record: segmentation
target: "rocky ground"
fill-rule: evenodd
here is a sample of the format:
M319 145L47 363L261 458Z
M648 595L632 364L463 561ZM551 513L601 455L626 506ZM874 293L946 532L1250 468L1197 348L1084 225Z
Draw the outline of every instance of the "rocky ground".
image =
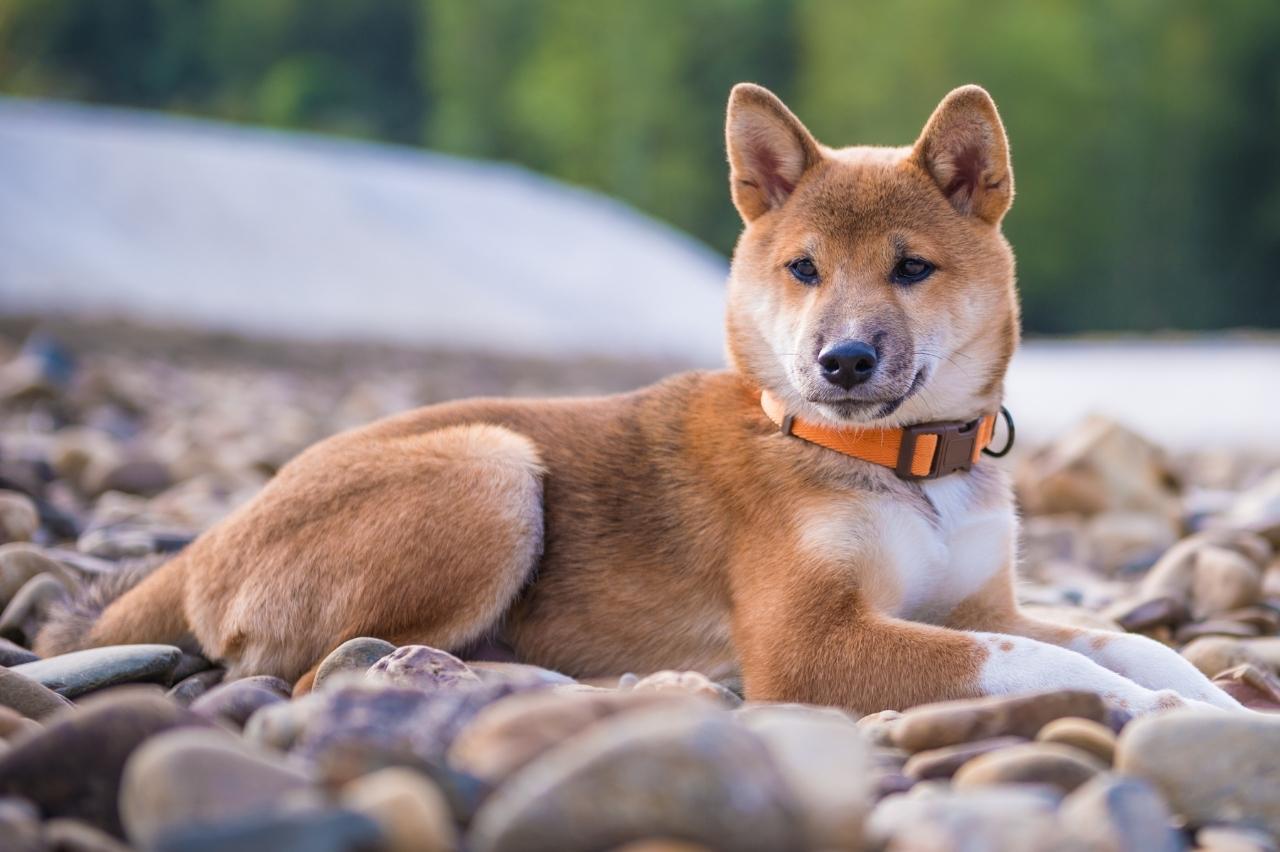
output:
M325 434L418 404L461 394L590 391L634 386L664 372L664 365L554 364L373 348L259 344L136 327L55 325L52 336L9 321L0 335L0 850L478 850L957 850L1275 850L1280 829L1280 719L1182 711L1132 721L1091 694L1066 692L946 704L856 718L826 707L744 705L733 684L716 684L697 674L637 673L609 683L578 683L557 673L516 664L466 663L434 649L356 638L332 652L309 696L291 700L289 684L266 676L227 682L210 662L161 644L104 648L39 661L27 648L52 604L126 561L175 550L253 493L296 451ZM1280 707L1280 459L1218 449L1175 458L1118 425L1094 419L1062 439L1012 459L1025 515L1024 600L1061 619L1144 633L1172 646L1243 701L1263 711Z

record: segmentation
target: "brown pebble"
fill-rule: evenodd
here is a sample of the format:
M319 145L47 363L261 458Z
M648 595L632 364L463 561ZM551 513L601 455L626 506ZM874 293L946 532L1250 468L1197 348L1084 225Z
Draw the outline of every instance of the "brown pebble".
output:
M1001 784L1016 783L1047 784L1068 794L1103 771L1105 767L1088 753L1062 744L1036 742L1014 746L977 757L962 766L952 780L957 790Z
M895 745L914 752L1000 736L1019 736L1031 738L1048 722L1067 716L1076 716L1101 721L1106 718L1106 706L1096 693L1079 690L1059 690L1019 696L1004 696L946 702L913 708L895 723L891 736Z
M1113 761L1117 735L1107 726L1088 719L1068 717L1049 722L1036 736L1036 741L1059 743L1079 749L1092 755L1109 767Z
M966 763L972 759L990 752L1027 742L1027 738L1015 736L1003 736L918 752L909 759L903 767L903 774L912 779L919 780L950 778Z

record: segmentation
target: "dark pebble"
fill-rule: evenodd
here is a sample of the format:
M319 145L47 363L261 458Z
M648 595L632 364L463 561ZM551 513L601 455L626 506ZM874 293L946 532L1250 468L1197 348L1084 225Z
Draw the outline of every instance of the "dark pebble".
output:
M165 833L150 847L154 852L307 852L348 852L384 848L385 842L378 826L368 817L344 809L312 813L271 814L253 817L228 825L192 826Z
M137 644L99 647L73 652L18 666L12 669L71 699L109 686L127 683L167 683L182 654L181 650L174 646L154 644Z

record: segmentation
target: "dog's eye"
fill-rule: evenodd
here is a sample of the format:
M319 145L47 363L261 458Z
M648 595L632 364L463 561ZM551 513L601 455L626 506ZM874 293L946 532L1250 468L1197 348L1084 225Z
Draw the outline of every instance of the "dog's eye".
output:
M892 277L895 283L904 284L912 284L920 282L929 277L935 269L933 265L919 258L907 257L899 261L893 270Z
M803 257L792 261L788 264L787 268L796 279L801 282L808 285L816 284L818 281L818 271L815 264L810 258Z

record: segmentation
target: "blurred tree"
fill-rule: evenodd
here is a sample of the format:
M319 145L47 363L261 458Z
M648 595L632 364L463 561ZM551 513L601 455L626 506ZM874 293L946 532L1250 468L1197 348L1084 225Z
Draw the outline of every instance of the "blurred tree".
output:
M908 144L945 91L964 82L980 82L996 96L1011 135L1019 195L1006 227L1018 253L1028 329L1047 332L1239 325L1280 327L1275 271L1280 258L1280 4L1241 0L1133 0L1129 2L916 0L648 0L644 3L598 0L113 0L0 0L0 91L129 105L418 144L470 156L510 160L621 197L728 252L739 227L727 197L722 134L722 106L732 83L751 79L772 87L828 144Z

